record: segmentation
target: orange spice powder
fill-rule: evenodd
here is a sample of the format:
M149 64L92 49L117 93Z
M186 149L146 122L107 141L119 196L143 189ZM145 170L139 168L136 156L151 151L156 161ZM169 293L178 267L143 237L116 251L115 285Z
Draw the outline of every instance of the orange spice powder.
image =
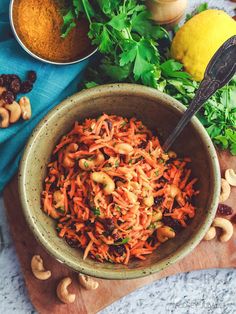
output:
M26 47L35 54L47 60L58 62L68 62L73 61L87 55L92 49L90 41L87 35L89 28L87 21L84 19L79 20L76 26L65 39L61 38L61 28L63 24L63 20L60 12L60 8L56 0L16 0L14 4L13 13L14 24L18 35Z

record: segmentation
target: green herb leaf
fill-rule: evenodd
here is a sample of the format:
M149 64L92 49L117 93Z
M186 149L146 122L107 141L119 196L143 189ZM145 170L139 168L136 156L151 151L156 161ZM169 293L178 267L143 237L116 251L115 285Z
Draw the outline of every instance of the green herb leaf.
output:
M92 212L93 212L95 216L100 216L100 209L96 207L92 207L90 208Z
M122 241L116 242L112 245L120 245L128 243L129 240L131 240L127 237L126 239L125 237Z
M162 71L164 76L166 77L183 78L190 78L190 76L188 73L180 71L182 69L183 65L180 63L172 59L169 59L160 65L160 67Z
M63 25L61 31L61 37L64 38L68 35L71 30L76 26L75 19L75 17L72 9L68 11L66 15L63 16Z

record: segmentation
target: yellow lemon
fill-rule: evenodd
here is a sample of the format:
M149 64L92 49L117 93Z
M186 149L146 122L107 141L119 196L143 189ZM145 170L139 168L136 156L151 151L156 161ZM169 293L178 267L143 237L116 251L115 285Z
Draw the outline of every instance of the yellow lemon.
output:
M184 64L185 69L195 80L199 81L203 79L204 73L207 65L210 60L219 47L228 39L234 35L236 35L236 21L223 11L213 9L215 10L206 10L196 15L183 25L177 32L173 40L171 48L171 54L174 59L178 60Z

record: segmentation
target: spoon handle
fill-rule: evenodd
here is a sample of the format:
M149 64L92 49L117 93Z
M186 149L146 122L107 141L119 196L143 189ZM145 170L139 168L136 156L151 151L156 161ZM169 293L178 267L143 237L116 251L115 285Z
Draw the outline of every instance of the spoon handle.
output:
M193 116L214 93L220 88L227 84L234 75L236 71L236 35L227 40L216 52L210 61L206 69L203 80L201 82L197 91L188 108L185 112L174 130L171 134L167 139L163 146L164 150L167 151L190 120Z

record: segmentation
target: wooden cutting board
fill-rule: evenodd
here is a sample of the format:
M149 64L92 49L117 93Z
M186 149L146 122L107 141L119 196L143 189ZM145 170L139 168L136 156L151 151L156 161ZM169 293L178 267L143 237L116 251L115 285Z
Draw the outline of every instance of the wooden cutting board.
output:
M114 280L98 280L100 285L98 289L94 291L87 291L80 287L78 283L76 274L54 259L37 243L28 227L24 218L18 196L17 185L17 178L15 177L6 188L4 192L4 200L11 232L27 287L31 301L38 312L44 314L63 314L68 313L91 314L96 313L110 304L138 288L161 278L169 276L174 274L196 270L214 268L232 268L236 267L236 232L231 240L227 243L223 244L216 240L201 242L195 250L181 261L163 271L153 275L140 279L122 281ZM63 304L56 298L56 287L60 279L68 275L73 278L73 282L69 290L77 295L75 303L68 305ZM46 268L52 270L52 277L45 282L35 279L31 273L30 264L31 259L34 254L39 254L43 258ZM222 152L219 156L222 173L228 168L232 168L236 169L236 157L228 156L230 155ZM234 208L234 215L236 211L236 188L233 188L230 199L226 203Z

